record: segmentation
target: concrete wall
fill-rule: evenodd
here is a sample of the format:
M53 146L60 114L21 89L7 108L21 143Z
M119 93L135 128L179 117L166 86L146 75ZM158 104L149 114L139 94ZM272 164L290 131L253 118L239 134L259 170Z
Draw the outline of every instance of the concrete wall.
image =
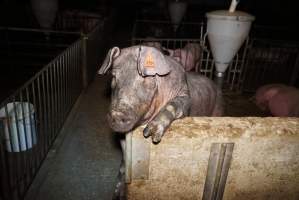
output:
M128 199L164 199L180 200L185 199L212 199L213 195L223 196L220 189L224 190L223 199L231 200L248 199L299 199L299 118L211 118L206 117L202 118L187 118L175 121L166 133L160 144L156 145L152 144L150 139L143 139L142 128L139 128L132 133L127 135L127 149L126 156L129 161L126 166L127 176ZM234 148L227 149L222 163L219 164L220 147L227 144ZM222 175L216 174L220 167Z

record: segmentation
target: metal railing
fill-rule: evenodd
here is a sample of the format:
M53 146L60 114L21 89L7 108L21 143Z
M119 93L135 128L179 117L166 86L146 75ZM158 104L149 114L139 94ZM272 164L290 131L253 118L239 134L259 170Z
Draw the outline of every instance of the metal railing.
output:
M253 39L249 44L245 67L241 77L242 87L242 91L249 92L253 92L262 85L273 83L281 83L295 86L299 87L299 44L294 42L290 43L286 41L271 40L261 39Z
M95 71L98 60L95 56L89 56L86 52L97 51L100 47L99 42L94 45L89 45L89 38L95 41L101 41L95 37L100 37L100 32L103 26L99 24L91 33L84 35L43 68L20 88L0 104L0 200L19 200L24 198L27 190L34 178L67 117L74 104L86 85L92 80L91 74ZM96 60L86 62L91 59Z
M298 43L284 41L260 39L254 38L257 31L265 30L265 33L272 34L264 28L266 27L256 29L253 27L251 34L241 47L226 70L224 81L224 91L231 92L253 92L261 85L269 83L282 83L299 87L299 47ZM173 32L171 23L164 21L137 20L133 28L132 37L132 44L135 45L150 42L160 43L164 48L171 49L182 48L187 42L195 42L201 45L201 52L200 61L196 63L195 70L197 72L214 80L215 68L215 64L207 37L205 23L181 23L180 28L182 30L191 31L191 34L187 32L183 31L185 35L178 35ZM155 37L151 37L151 29L157 30L157 28L165 31L159 38Z
M73 43L80 38L80 32L73 32L59 31L35 29L10 27L0 27L0 63L1 67L0 80L0 102L2 102L6 97L24 84L29 79L33 76L52 60Z
M210 78L210 79L214 79L215 71L215 63L211 52L209 43L207 39L206 28L206 23L182 23L180 26L181 30L191 31L192 34L179 35L172 33L169 38L158 38L146 37L146 30L150 30L150 26L157 27L167 27L166 30L172 30L170 22L160 21L141 20L137 20L133 28L132 37L132 44L134 45L141 44L147 42L157 42L161 44L163 48L171 49L182 48L188 43L198 43L201 47L201 52L200 60L196 63L194 67L195 71L201 74ZM245 61L246 56L248 51L248 39L247 39L235 56L232 61L229 65L226 74L224 82L225 84L225 90L234 91L238 91L241 89L242 79L242 74L244 69Z

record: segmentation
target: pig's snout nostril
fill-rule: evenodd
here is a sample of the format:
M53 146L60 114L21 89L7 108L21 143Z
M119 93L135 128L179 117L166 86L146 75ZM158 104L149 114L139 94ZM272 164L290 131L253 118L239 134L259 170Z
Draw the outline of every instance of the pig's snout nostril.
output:
M127 124L131 123L131 120L129 116L121 112L115 111L111 111L111 113L112 121L118 123L116 122L123 124Z

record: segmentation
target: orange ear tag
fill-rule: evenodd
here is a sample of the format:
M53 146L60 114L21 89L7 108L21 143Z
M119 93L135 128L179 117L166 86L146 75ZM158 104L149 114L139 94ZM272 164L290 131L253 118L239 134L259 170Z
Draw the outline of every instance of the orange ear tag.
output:
M154 68L155 67L154 60L152 56L151 52L147 54L145 60L144 67L149 68Z

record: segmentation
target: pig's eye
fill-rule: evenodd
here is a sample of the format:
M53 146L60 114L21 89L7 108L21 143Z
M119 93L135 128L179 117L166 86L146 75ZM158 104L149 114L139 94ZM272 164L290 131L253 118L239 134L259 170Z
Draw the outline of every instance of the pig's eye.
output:
M114 77L113 76L111 84L111 88L114 89L116 86L116 78Z

